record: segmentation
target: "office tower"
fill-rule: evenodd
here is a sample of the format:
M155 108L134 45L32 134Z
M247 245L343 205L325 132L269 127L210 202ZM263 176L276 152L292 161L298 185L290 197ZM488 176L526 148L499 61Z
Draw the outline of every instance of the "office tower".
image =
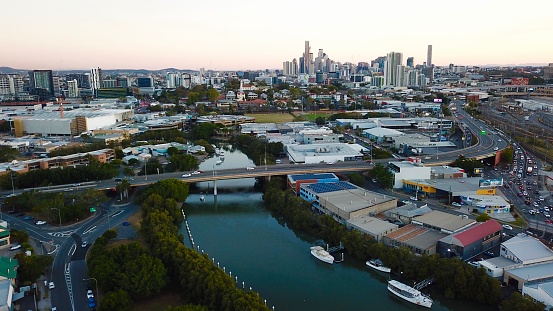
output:
M397 67L402 65L402 60L404 54L396 52L391 52L387 54L386 60L384 63L384 81L385 85L394 86L398 86Z
M310 53L310 50L309 41L305 41L304 51L303 56L303 61L304 65L303 67L304 71L301 73L308 73L310 72L310 68L312 57L312 53Z
M70 98L75 98L79 97L79 94L78 81L75 79L71 80L67 80L68 96Z
M54 85L52 71L50 70L36 70L32 71L29 71L29 87L30 93L34 95L38 95L42 99L46 99L54 97Z
M188 89L190 88L192 84L191 79L192 79L190 74L182 74L181 78L182 80L182 86Z
M150 76L146 77L140 77L136 78L136 82L138 87L142 87L144 88L149 87L153 87L153 78Z
M19 75L3 74L5 75L0 75L0 95L16 95L23 92L23 85L24 87L23 77Z
M177 82L178 74L174 73L171 73L167 72L166 75L166 87L170 89L176 88L177 84Z
M406 66L408 67L412 67L413 69L414 65L414 57L408 57L406 62Z
M96 90L100 89L102 86L102 71L100 67L91 69L90 80L91 78L91 89Z
M292 71L291 75L293 76L297 76L298 74L298 62L296 58L295 57L292 61Z
M432 65L432 45L428 45L427 57L427 61L426 63L428 67L431 67Z
M553 63L549 63L549 65L544 67L544 80L549 80L553 79Z
M120 77L116 78L117 87L128 87L132 84L129 82L129 78L125 77Z
M77 80L78 86L80 88L90 89L91 87L91 75L88 73L84 74L70 74L66 75L66 81Z

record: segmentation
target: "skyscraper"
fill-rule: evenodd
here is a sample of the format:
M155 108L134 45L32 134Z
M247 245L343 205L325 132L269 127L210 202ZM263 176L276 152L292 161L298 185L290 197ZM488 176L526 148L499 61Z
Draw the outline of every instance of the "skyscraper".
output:
M386 60L384 64L384 84L392 86L398 86L398 78L397 73L398 71L397 66L401 66L402 62L403 54L398 52L391 52L387 54Z
M312 55L310 52L310 50L309 41L305 41L305 44L303 56L303 61L304 65L303 67L304 71L301 73L309 73L310 71L310 67L312 59Z
M427 58L427 63L426 63L428 67L431 67L432 65L432 45L428 45Z
M406 62L406 66L409 67L414 67L414 57L408 57Z
M15 75L3 74L5 75L0 75L0 95L16 95L23 92L23 85L24 87L23 77L19 75Z
M102 71L100 67L91 69L91 78L90 76L91 82L91 89L96 90L100 89L102 86Z
M29 72L29 85L30 93L34 95L38 95L42 99L48 99L54 96L54 88L53 75L51 70L34 70Z

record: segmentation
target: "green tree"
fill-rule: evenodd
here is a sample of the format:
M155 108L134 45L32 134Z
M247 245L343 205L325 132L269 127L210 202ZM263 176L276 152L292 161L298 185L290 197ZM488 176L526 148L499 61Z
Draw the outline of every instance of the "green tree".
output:
M546 310L546 306L540 302L536 302L529 296L523 296L518 292L513 292L502 304L502 311L542 311Z
M220 96L219 92L215 89L214 88L210 88L209 90L208 88L207 95L208 101L213 102Z
M124 167L123 170L123 174L126 176L130 177L135 176L135 170L130 167Z
M320 126L324 125L325 123L325 118L320 116L316 118L315 123Z
M15 149L11 147L7 146L0 146L0 161L3 162L9 162L16 159L16 158L20 156L20 153Z
M18 253L13 257L19 261L19 266L17 270L18 278L19 282L24 284L28 284L36 281L44 272L47 267L51 266L53 261L53 257L48 256L44 255L35 255L27 256L23 253Z
M350 182L360 187L363 187L365 181L363 176L361 174L357 173L350 173L348 176L350 180Z
M476 221L479 222L486 222L486 221L491 219L491 218L488 214L484 213L481 214L476 217Z
M190 92L188 95L188 104L195 104L196 102L200 101L200 93L194 92Z
M196 138L197 139L208 139L212 137L215 133L216 128L218 127L214 124L206 122L207 123L201 123L197 125L193 128L191 132L192 136Z
M119 289L108 293L103 296L98 308L99 311L130 311L132 308L132 302L130 297L128 293L121 289Z
M171 156L178 154L179 152L178 148L177 148L173 146L172 146L167 149L167 153L170 157Z

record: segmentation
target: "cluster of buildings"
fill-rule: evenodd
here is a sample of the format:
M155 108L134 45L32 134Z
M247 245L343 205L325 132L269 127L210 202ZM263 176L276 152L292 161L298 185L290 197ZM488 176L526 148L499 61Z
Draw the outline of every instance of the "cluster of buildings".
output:
M310 203L314 210L331 216L349 229L356 229L391 247L404 247L419 255L428 255L437 254L446 258L458 258L464 261L470 261L473 265L484 268L487 274L498 279L507 284L514 285L524 294L553 307L553 251L533 236L522 233L513 237L505 235L503 226L494 219L479 223L465 215L455 215L431 209L426 205L418 206L416 202L408 202L398 207L398 198L366 190L344 181L340 181L336 175L330 173L289 175L287 179L288 187L304 200ZM441 180L435 186L448 180ZM482 257L492 257L487 260Z

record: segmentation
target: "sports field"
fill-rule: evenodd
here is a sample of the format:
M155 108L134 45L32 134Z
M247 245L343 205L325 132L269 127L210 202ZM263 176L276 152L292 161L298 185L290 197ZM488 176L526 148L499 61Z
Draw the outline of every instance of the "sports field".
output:
M246 116L255 117L256 119L256 123L274 123L279 124L293 121L294 117L292 114L286 113L268 113L264 114L246 114Z

